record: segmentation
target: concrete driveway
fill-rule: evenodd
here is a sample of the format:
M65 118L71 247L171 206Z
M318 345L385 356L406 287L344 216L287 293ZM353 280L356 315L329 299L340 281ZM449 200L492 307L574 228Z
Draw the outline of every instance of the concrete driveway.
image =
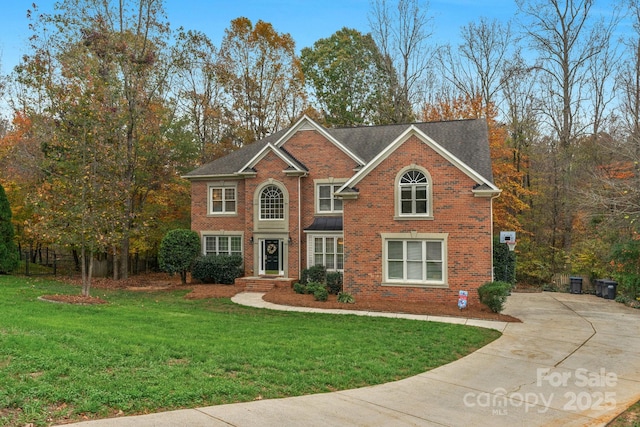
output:
M640 310L631 309L615 302L593 296L556 293L514 294L508 298L505 313L518 317L524 323L507 323L385 314L394 317L407 317L422 320L441 320L495 328L504 332L502 337L472 354L452 363L413 377L387 384L346 391L298 397L242 403L78 423L73 425L93 427L130 426L154 427L184 426L510 426L602 426L640 399ZM261 294L243 293L233 298L238 303L268 308L282 308L262 301ZM317 311L313 309L287 307L288 310Z

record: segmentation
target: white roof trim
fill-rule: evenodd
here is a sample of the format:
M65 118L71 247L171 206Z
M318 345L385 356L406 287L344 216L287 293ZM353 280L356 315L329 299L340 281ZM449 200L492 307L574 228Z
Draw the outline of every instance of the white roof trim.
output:
M488 181L467 165L415 126L411 125L399 136L373 159L367 164L339 189L338 193L344 189L353 187L358 183L407 140L413 135L416 136L472 179L479 184L485 184L495 191L500 191L494 184Z
M352 159L359 164L365 164L365 161L350 150L326 131L326 129L319 125L307 116L305 115L295 124L278 140L273 144L277 147L281 147L297 132L301 130L314 130L321 134L324 137L335 145Z
M260 160L266 156L267 152L271 151L274 153L289 166L300 172L306 172L301 168L280 150L275 146L271 143L267 143L251 160L241 167L237 173L241 173L247 169L253 168Z

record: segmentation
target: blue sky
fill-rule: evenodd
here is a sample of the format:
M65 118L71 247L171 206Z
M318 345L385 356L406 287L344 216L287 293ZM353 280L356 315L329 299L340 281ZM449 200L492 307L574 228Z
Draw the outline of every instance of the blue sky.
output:
M271 23L277 32L291 34L298 49L312 45L318 39L328 37L343 27L354 28L362 32L369 32L367 15L370 9L370 0L166 0L165 7L172 28L182 28L203 31L218 45L231 20L244 15L253 22L260 19ZM431 0L428 14L434 18L434 43L451 42L455 44L460 27L482 16L506 21L514 16L516 9L515 0ZM0 57L3 74L9 73L25 52L29 33L26 12L34 1L42 12L52 12L55 0L4 0L0 13Z

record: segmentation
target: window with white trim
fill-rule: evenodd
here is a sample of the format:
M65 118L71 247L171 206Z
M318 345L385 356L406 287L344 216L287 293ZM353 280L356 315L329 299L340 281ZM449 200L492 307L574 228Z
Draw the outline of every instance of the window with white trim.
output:
M409 284L441 285L445 284L446 257L444 240L429 239L425 240L419 239L397 239L393 238L385 240L385 279L387 283Z
M309 266L318 265L324 265L328 271L342 271L344 268L344 244L342 236L311 236L312 252L310 255Z
M207 235L203 237L204 241L204 255L237 255L242 256L242 236L225 236Z
M235 186L217 186L211 185L209 188L209 214L215 215L218 214L235 214L237 207L237 190Z
M319 184L316 191L317 197L317 211L320 213L328 213L343 212L343 204L342 199L335 197L334 193L338 191L343 184Z
M268 185L260 192L260 220L277 220L284 219L284 195L281 189L275 185Z
M404 173L400 179L399 183L400 211L401 216L407 215L420 216L429 215L429 181L426 175L422 172L418 170L413 169Z

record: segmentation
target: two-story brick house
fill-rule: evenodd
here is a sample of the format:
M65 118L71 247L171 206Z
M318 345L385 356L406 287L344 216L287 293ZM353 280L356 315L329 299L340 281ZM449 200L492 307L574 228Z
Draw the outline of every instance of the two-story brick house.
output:
M192 183L192 228L201 235L204 254L239 254L243 256L246 277L269 277L298 278L303 269L319 263L344 273L344 290L361 300L378 298L419 301L456 301L459 289L471 291L492 278L492 200L501 192L493 183L486 120L470 120L333 129L326 129L305 116L291 127L200 167L184 176Z

